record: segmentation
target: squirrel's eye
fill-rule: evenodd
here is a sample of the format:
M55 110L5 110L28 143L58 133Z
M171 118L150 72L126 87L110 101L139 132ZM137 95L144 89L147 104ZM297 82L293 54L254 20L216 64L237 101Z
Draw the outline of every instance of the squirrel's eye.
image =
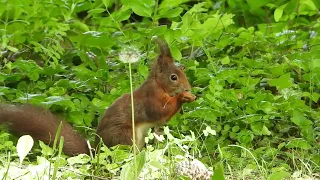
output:
M177 81L178 80L178 76L176 74L172 74L170 77L171 80L173 81Z

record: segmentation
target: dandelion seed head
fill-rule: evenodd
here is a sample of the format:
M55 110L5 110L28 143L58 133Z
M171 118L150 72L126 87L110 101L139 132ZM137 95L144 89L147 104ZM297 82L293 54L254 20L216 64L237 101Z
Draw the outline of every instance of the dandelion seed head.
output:
M124 62L125 63L132 63L136 62L140 59L141 55L139 51L136 47L130 46L126 47L124 47L119 54L119 57L120 61Z

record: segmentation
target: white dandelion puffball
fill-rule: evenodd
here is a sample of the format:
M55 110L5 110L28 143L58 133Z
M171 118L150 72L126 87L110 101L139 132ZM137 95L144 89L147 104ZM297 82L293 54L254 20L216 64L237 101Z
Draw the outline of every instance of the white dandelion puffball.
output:
M130 46L126 47L124 47L119 54L119 57L120 61L124 62L125 63L132 63L137 62L140 58L141 55L139 51L136 47Z

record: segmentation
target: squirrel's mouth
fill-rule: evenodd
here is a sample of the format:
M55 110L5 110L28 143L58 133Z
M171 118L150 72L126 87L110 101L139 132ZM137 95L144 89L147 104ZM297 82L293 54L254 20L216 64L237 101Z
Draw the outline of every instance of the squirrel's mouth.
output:
M170 97L173 97L178 95L182 92L180 90L176 90L176 91L169 93L168 93Z

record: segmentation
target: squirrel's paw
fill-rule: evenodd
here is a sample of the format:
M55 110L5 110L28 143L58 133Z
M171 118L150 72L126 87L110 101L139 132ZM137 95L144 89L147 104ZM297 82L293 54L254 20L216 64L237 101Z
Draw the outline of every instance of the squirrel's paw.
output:
M181 99L179 99L183 102L191 102L195 100L196 98L197 97L190 92L187 91L180 94L181 95Z

